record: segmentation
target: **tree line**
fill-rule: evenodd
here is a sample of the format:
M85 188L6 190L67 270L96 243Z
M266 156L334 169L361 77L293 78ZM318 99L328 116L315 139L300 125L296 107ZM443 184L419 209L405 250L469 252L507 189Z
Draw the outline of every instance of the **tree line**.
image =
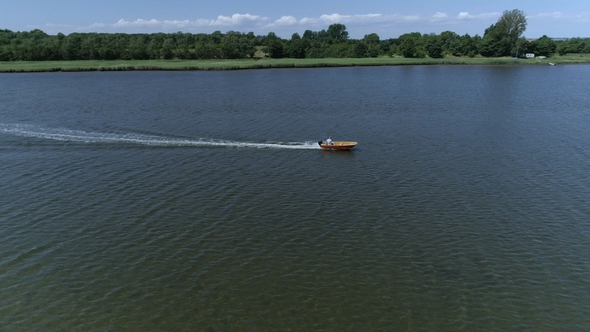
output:
M331 24L327 30L315 31L307 30L301 35L294 33L290 39L284 39L271 32L266 35L256 35L252 32L246 33L231 31L224 33L217 31L210 34L200 33L195 34L179 32L174 33L130 34L118 33L78 33L49 35L38 29L26 32L15 32L8 30L0 30L0 61L88 60L137 60L160 59L236 59L263 56L274 58L359 58L385 56L399 56L415 58L429 57L436 58L447 56L465 56L474 57L478 55L486 57L518 56L528 53L547 56L570 53L590 53L590 38L574 38L556 41L544 35L536 40L527 40L521 36L526 28L526 16L521 10L505 11L496 23L487 28L482 36L459 35L449 30L438 34L407 33L395 38L381 40L376 33L367 34L361 39L350 39L345 24Z

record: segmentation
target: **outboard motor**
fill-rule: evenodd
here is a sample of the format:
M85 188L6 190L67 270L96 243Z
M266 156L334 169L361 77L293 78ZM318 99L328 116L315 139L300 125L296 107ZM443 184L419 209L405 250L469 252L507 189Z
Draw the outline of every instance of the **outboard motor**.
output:
M320 147L323 143L323 141L318 141L318 145L320 145Z

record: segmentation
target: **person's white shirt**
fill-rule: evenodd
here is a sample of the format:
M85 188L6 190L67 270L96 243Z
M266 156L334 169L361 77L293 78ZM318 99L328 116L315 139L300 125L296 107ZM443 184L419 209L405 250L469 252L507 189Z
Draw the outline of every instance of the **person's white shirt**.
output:
M326 144L329 145L333 145L333 142L330 136L326 141Z

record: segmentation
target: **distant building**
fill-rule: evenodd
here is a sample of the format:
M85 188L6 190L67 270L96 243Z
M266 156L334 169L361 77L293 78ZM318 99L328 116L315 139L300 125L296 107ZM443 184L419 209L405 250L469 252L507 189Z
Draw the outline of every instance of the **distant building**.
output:
M527 58L533 58L536 56L532 53L526 53L525 56Z

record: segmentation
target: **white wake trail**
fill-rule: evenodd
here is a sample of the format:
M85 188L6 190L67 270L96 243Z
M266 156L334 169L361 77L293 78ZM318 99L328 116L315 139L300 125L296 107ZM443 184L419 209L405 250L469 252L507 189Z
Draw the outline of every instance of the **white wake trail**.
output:
M90 132L58 128L46 128L29 125L10 125L0 124L0 134L68 142L76 142L92 144L125 144L155 146L194 147L217 147L240 148L264 148L287 149L319 149L319 146L314 142L254 142L199 138L197 139L182 139L151 135L135 134L121 134Z

